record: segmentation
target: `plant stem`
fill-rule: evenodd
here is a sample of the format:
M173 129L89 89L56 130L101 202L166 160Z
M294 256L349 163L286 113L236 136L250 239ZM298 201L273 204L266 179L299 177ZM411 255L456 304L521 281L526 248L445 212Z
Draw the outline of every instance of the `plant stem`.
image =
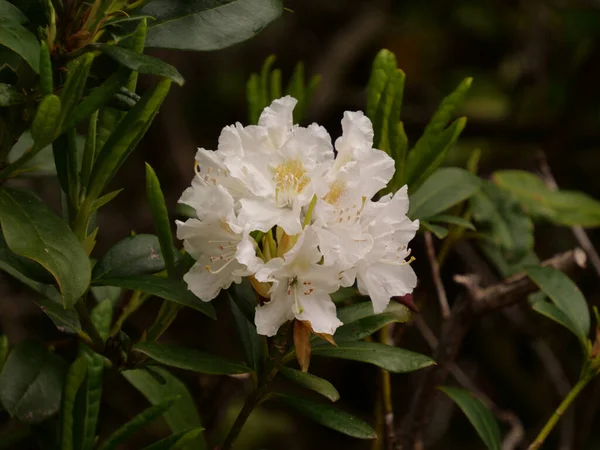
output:
M152 342L157 341L160 337L168 328L175 319L182 306L165 300L163 303L155 321L148 330L146 340Z
M87 334L91 340L92 346L94 351L98 353L103 353L105 346L104 341L98 332L95 326L92 321L84 302L86 297L85 296L75 303L75 308L77 312L82 325Z
M243 427L254 409L261 401L267 393L269 384L273 379L277 373L279 367L275 366L269 372L259 383L257 387L248 395L240 412L226 437L221 449L222 450L231 450Z
M576 383L569 393L561 403L533 442L528 448L528 450L535 450L541 447L545 440L558 422L566 410L577 397L586 385L593 379L594 374L589 372L583 375L581 379Z

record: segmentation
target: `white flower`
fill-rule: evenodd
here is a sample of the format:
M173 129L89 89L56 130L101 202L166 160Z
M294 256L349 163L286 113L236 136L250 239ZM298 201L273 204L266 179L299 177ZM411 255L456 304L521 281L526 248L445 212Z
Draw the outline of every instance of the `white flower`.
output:
M272 259L255 274L258 281L273 283L270 293L270 301L256 308L255 321L258 333L272 337L283 323L294 318L310 322L314 332L333 335L337 327L342 325L336 315L336 308L329 294L336 291L339 287L338 276L340 271L333 267L326 267L319 263L322 257L318 247L317 235L311 227L307 227L299 237L294 247L281 258Z
M314 215L321 248L326 264L336 263L344 269L349 269L365 256L372 246L372 237L364 232L360 219L365 202L386 186L394 174L394 160L384 152L373 148L373 128L370 120L360 112L346 112L342 121L343 134L336 142L337 156L326 177L329 188L328 193L317 204ZM345 285L352 284L353 281L345 280Z
M411 221L406 215L408 204L407 187L405 186L392 197L388 195L377 202L366 202L361 219L365 232L371 236L373 244L369 252L352 268L345 275L349 278L356 276L358 288L362 294L369 295L373 303L374 313L382 313L392 297L405 295L413 291L417 283L417 279L408 259L410 255L408 244L415 234L419 227L419 220Z
M186 251L196 259L196 263L184 277L189 289L203 301L209 301L215 298L221 290L229 287L232 282L240 283L243 277L251 275L262 262L256 255L254 244L247 231L240 224L234 213L234 200L223 186L201 186L197 185L185 192L185 197L180 200L195 208L200 219L189 219L185 222L177 221L177 238L183 240Z
M265 232L277 225L284 229L288 235L295 235L302 230L302 208L310 203L314 195L323 195L327 188L323 177L331 165L334 155L329 136L323 128L313 124L306 129L292 124L292 112L297 100L288 96L274 101L261 115L258 127L246 127L240 131L252 129L253 138L250 148L244 146L241 154L225 158L224 164L231 175L241 181L250 194L240 200L240 219L252 229Z

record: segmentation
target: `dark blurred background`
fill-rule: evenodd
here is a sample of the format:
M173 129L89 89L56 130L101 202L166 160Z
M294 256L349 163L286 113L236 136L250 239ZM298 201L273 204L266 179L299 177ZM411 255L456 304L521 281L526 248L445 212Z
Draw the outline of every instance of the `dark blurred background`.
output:
M287 0L284 15L251 41L216 53L150 51L178 68L187 81L183 88L174 86L150 131L112 184L126 190L102 210L98 219L100 228L96 257L131 232L154 232L144 193L144 160L156 169L173 215L179 194L190 184L196 147L215 148L221 128L236 121L247 123L245 85L250 73L258 71L267 55L277 54L276 66L282 69L285 84L298 60L305 62L308 74L320 73L323 78L307 117L324 125L335 139L339 134L343 111L365 109L365 89L374 55L383 47L394 52L407 77L402 116L410 140L414 144L441 99L468 75L475 79L461 113L468 117L468 124L447 163L462 165L473 148L482 149L481 176L505 167L539 171L539 152L544 151L560 187L584 191L600 199L600 1L482 0L433 0L425 2L376 0ZM531 438L560 400L555 383L539 360L535 347L541 341L554 351L571 383L576 379L580 362L576 340L561 328L528 313L526 331L517 329L500 314L486 317L472 329L457 361L475 384L501 406L518 414ZM368 449L373 444L347 438L268 403L254 413L236 448L242 449ZM186 308L163 338L239 360L242 356L226 302L217 299L218 323ZM314 358L310 371L331 381L341 392L340 406L373 424L377 368L354 363ZM14 343L27 338L64 339L16 282L1 274L0 329ZM244 380L178 372L191 389L208 429L218 433L235 414L244 392ZM429 449L480 449L484 447L462 414L448 401L439 398L424 441ZM595 408L600 401L600 385L596 383L577 401L576 416L554 433L546 448L577 449L600 449L600 436L592 432L598 424ZM106 434L147 406L146 400L118 374L108 371L99 431ZM431 329L439 331L438 308L420 235L413 244L420 284L415 296ZM542 259L576 245L569 230L544 226L536 227L536 250ZM417 373L392 376L396 419L399 423L413 393ZM153 321L160 302L151 300L123 328L134 340ZM168 433L165 423L156 422L122 448L137 449ZM455 254L445 266L444 280L451 300L458 291L450 276L467 270ZM30 182L48 200L58 205L58 184L52 179L37 179ZM412 328L403 333L399 345L430 354L428 347ZM597 277L587 272L577 280L592 303L598 303ZM156 80L143 77L140 91ZM592 241L598 242L598 234L591 230Z

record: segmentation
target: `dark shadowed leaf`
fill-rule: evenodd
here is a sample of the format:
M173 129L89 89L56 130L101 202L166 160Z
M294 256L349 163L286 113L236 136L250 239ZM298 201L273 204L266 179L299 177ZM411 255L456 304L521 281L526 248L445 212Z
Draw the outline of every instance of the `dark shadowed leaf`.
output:
M0 190L0 221L6 242L11 251L21 256L31 259L38 263L51 273L55 279L63 296L63 305L69 309L85 292L90 284L91 268L87 254L69 227L38 199L28 192L5 188Z
M148 424L152 422L169 410L169 409L178 398L171 398L158 405L152 406L133 418L133 419L118 429L101 444L98 448L98 450L113 450L117 448L119 444L127 439Z
M262 365L263 355L267 350L267 345L266 338L257 334L256 326L245 316L235 301L231 297L231 290L228 290L230 306L234 319L239 338L243 348L247 364L258 374Z
M189 348L172 345L162 344L150 342L144 342L134 345L134 350L145 354L159 363L172 367L204 373L220 375L246 373L250 372L250 368L223 358L202 352Z
M252 37L283 13L283 2L279 0L192 0L184 2L174 2L170 0L153 0L140 10L138 14L150 16L157 20L148 20L147 47L154 47L202 51L222 49Z
M482 401L474 397L470 392L463 389L451 387L439 387L439 389L451 398L460 408L465 414L489 450L500 450L501 446L501 439L500 430L497 422L488 408L484 405Z
M325 404L315 403L306 399L282 394L276 394L273 398L277 399L283 402L288 406L314 421L320 424L344 434L361 439L376 439L377 435L374 429L367 423L345 412L340 410L329 404Z
M280 370L281 374L293 382L301 386L316 392L324 396L333 402L337 401L339 398L339 393L330 382L309 373L305 373L297 370L286 367L282 367Z
M101 51L122 65L139 73L149 74L162 76L170 79L181 86L185 83L183 78L176 68L159 59L146 55L142 54L126 48L114 45L99 43L91 44L92 47Z
M0 374L0 403L9 413L25 423L38 423L55 414L60 408L62 392L66 371L66 365L63 360L38 343L26 341L14 347L7 359Z
M391 372L398 373L410 372L424 368L435 363L432 359L424 355L399 348L378 343L359 341L349 341L341 343L336 347L329 344L314 347L312 352L313 356L321 356L337 358L369 363L385 369Z
M102 285L119 287L124 289L137 290L192 308L214 319L216 315L214 308L210 303L202 301L187 289L187 285L184 282L152 275L139 275L120 278L102 278L94 282L97 285Z
M203 439L198 445L197 443L202 437L203 431L202 427L184 432L171 435L144 448L144 450L181 450L189 448L201 450L201 449L206 447Z
M95 281L102 278L121 277L156 273L165 269L165 265L158 237L154 235L146 234L140 234L123 239L116 244L96 263L93 270L92 277Z
M180 397L173 404L169 410L165 412L164 417L171 430L174 434L184 432L191 429L197 429L198 431L196 438L183 448L191 450L201 450L206 448L206 446L200 429L202 425L200 418L192 397L185 384L165 369L160 367L153 367L152 370L156 372L165 381L164 385L160 383L145 370L136 369L122 372L123 376L154 405L160 404L167 399L177 396Z
M6 0L0 0L0 23L8 21L16 22L20 24L26 23L28 19L18 8Z
M22 57L31 67L36 73L38 72L40 49L40 45L35 35L28 30L16 21L4 20L0 20L0 44L8 48Z
M61 439L61 450L71 450L75 449L74 436L75 421L80 422L80 417L74 417L75 404L78 390L86 377L88 366L86 357L79 357L69 368L63 393L61 413L62 428Z

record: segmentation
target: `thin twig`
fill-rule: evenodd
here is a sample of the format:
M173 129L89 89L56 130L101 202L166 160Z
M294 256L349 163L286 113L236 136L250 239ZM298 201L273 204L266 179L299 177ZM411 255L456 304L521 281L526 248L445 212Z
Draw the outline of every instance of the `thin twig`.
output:
M589 237L583 227L579 226L573 226L571 229L574 236L578 243L587 255L598 276L600 277L600 257ZM540 152L540 168L545 183L550 190L558 190L559 188L555 178L554 177L544 152Z
M431 267L432 277L436 288L441 309L442 316L444 319L448 319L450 315L450 310L447 297L440 274L440 269L436 255L431 232L427 231L425 234L425 241L428 259Z
M507 424L510 428L502 445L502 450L514 450L522 441L525 435L523 426L519 418L513 412L501 409L484 393L475 385L461 368L453 361L450 365L450 371L458 383L464 388L470 391L486 405L498 419ZM417 315L414 320L415 326L432 350L436 349L438 345L437 339L432 331L422 317Z
M427 420L431 401L435 394L437 386L443 385L467 332L476 316L500 308L510 306L523 299L528 294L537 290L536 285L523 273L486 288L480 287L481 274L459 277L460 282L466 287L470 297L463 295L456 300L451 310L450 318L443 322L439 340L439 344L434 353L434 359L438 365L422 370L409 410L404 419L399 436L399 446L404 450L413 450L420 437L421 431ZM543 263L565 272L569 272L585 264L585 254L580 248L557 255ZM471 268L475 273L488 266L467 242L458 242L456 250L468 255L464 259L471 262L476 261Z

